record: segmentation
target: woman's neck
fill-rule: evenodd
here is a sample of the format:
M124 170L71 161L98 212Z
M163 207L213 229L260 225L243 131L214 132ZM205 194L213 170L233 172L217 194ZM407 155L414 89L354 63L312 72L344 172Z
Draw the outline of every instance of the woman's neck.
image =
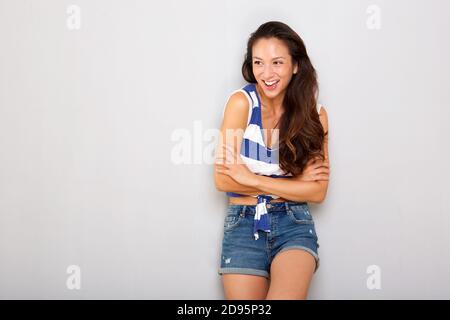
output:
M280 93L280 94L273 98L269 98L265 95L263 90L260 87L257 83L256 88L256 89L261 100L261 107L271 115L275 116L277 115L281 115L283 112L283 107L282 105L284 97L284 92Z

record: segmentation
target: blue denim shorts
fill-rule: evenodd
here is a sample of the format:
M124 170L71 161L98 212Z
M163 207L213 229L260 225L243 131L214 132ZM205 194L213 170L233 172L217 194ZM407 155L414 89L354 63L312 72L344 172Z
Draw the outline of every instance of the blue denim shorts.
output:
M275 256L284 250L296 248L305 250L313 256L316 262L315 273L319 266L318 250L319 246L312 216L307 202L297 202L288 201L284 202L271 202L267 207L270 232L259 231L259 239L255 240L253 233L253 227L256 205L247 205L229 204L224 222L224 231L223 236L220 267L218 271L219 276L225 273L235 273L264 276L270 280L270 266Z

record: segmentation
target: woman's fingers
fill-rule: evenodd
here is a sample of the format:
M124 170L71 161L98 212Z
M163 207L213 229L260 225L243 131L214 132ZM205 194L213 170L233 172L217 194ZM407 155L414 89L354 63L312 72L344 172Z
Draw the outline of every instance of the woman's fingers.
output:
M219 153L215 158L215 163L218 164L224 164L226 162L227 158L225 154L221 153Z
M227 144L223 144L223 148L228 152L233 155L235 154L235 151L233 146Z
M314 164L313 168L312 166L313 170L317 170L321 168L329 168L329 165L326 163L316 163L318 164Z
M328 168L324 167L320 167L312 171L311 174L314 178L314 180L318 180L320 178L324 178L328 179L330 170Z
M321 161L316 164L316 168L323 167L329 168L329 161Z
M228 166L226 162L221 160L219 161L221 162L217 161L216 162L215 164L216 168L228 168Z
M228 174L228 169L223 169L219 168L215 170L217 171L215 172L222 174Z
M224 172L229 170L229 164L228 166L225 162L223 163L216 163L215 168L216 171L221 173L225 173Z
M223 144L223 148L222 149L226 156L228 164L229 163L241 163L240 161L240 157L237 157L237 154L233 146L225 144Z
M328 158L324 160L318 157L314 157L308 161L307 165L304 169L303 174L303 180L308 181L328 181L329 179L330 168Z
M329 175L330 171L329 170L325 168L322 168L317 170L313 173L316 175L324 174Z
M227 145L223 144L221 150L218 151L219 154L217 158L219 158L224 162L231 163L233 158L233 153Z
M221 148L220 147L216 154L216 163L219 164L229 164L234 162L233 155L233 151L232 151L230 146L228 146L225 144L223 144Z
M239 150L235 150L234 146L230 145L224 145L224 148L222 149L226 150L227 154L227 157L229 157L228 163L239 164L245 164L238 151Z
M307 167L309 165L315 165L313 166L322 165L329 165L329 162L328 158L325 158L323 161L319 156L311 158L307 163Z

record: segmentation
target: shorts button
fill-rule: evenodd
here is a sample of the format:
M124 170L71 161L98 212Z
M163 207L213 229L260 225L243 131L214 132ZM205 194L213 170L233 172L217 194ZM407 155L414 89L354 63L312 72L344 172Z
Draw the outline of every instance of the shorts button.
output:
M273 206L271 204L267 204L266 206L267 208L271 208Z

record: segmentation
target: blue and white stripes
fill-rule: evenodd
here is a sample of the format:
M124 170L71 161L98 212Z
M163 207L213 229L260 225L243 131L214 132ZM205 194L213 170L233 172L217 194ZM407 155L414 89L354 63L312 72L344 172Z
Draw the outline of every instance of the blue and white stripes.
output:
M271 196L263 195L258 195L257 198L257 204L255 210L253 233L256 241L259 237L258 231L270 232L270 228L268 219L267 208L266 204L273 198Z
M276 178L293 176L291 174L287 174L279 167L278 148L270 148L265 145L263 135L263 131L261 111L261 101L256 89L256 85L251 83L238 90L233 92L241 91L245 94L249 102L250 107L247 127L244 133L240 151L240 155L242 160L253 173ZM259 236L258 231L270 232L270 223L268 220L267 208L266 204L272 200L280 197L274 195L257 195L257 202L254 219L254 228L253 228L255 240L258 240ZM225 193L231 197L236 197L247 196L241 194L230 192ZM318 113L320 110L320 105L318 105Z

